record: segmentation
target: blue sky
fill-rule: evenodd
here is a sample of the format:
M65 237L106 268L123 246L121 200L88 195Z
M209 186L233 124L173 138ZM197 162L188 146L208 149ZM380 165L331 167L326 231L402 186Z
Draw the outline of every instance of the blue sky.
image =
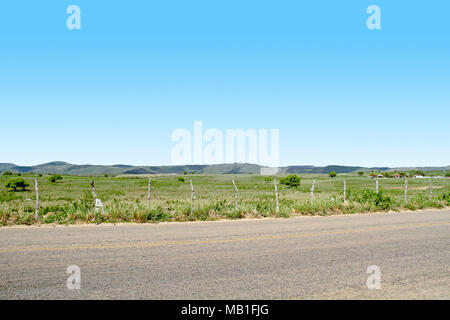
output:
M179 127L193 131L193 121L201 120L205 129L280 129L280 164L391 166L450 165L449 119L450 115L450 3L446 1L304 1L157 1L18 1L3 2L0 9L0 132L2 139L0 161L28 165L58 160L74 163L156 165L171 164L171 133ZM381 8L381 30L370 30L366 27L367 7L373 3ZM76 3L81 9L81 30L68 30L66 7Z

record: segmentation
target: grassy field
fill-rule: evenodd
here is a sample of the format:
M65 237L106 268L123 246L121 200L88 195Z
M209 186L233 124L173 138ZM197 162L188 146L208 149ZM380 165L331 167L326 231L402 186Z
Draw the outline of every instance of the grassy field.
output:
M152 196L151 209L148 209L147 198L148 177L141 176L113 177L96 177L64 176L62 181L55 183L48 182L48 176L24 175L23 178L31 184L28 191L18 192L9 192L4 185L11 177L0 176L0 225L27 224L38 223L34 220L35 204L34 179L38 179L41 203L39 223L60 223L64 224L80 222L100 223L105 222L149 222L211 220L227 218L234 219L250 217L288 217L292 215L313 215L346 214L387 210L416 209L432 207L440 208L450 205L450 178L432 179L433 189L433 200L429 199L428 179L409 179L408 204L403 201L404 179L380 179L381 193L375 194L375 181L355 174L342 174L332 180L326 175L299 175L302 179L300 187L291 189L279 184L280 211L276 214L275 205L274 185L272 181L266 181L265 177L254 175L156 175L152 176ZM96 192L105 205L104 214L95 210L90 185L90 180L95 180ZM234 190L231 180L234 178L239 189L239 208L235 211L234 202ZM195 188L196 197L193 211L190 204L191 191L189 182L191 178ZM313 178L316 180L314 202L310 202L310 190ZM347 182L348 202L343 202L343 180ZM178 177L183 177L186 181L180 182Z

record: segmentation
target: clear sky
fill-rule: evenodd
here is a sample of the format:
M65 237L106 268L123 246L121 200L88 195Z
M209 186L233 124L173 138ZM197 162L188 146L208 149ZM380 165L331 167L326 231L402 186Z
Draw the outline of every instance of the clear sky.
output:
M193 121L200 120L205 128L232 129L280 129L280 165L326 165L331 164L373 166L438 166L450 164L450 38L450 1L383 1L379 0L307 1L226 0L158 1L16 0L2 2L0 9L0 162L30 165L57 160L74 163L154 165L171 164L171 133L179 127L193 131ZM81 9L81 30L68 30L66 7L76 3ZM369 30L366 25L368 5L377 4L381 10L381 30Z

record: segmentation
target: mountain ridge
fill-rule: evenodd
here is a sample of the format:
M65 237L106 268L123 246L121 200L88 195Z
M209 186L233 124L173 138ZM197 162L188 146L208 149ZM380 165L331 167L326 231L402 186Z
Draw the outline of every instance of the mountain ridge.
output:
M10 163L0 163L0 174L5 171L10 171L16 173L25 173L30 172L46 174L49 173L58 174L81 175L102 175L106 174L110 175L131 174L181 174L185 171L190 173L193 172L200 174L259 174L262 166L254 164L243 163L204 165L185 165L163 166L136 166L120 164L112 165L92 165L88 164L80 165L72 164L61 161L55 161L47 163L32 166L21 166ZM428 171L450 170L450 166L436 167L400 167L402 168L380 167L345 166L339 165L317 166L307 165L293 165L280 168L280 173L289 174L303 174L307 173L318 174L325 174L334 171L338 173L350 173L360 171L414 170L412 169Z

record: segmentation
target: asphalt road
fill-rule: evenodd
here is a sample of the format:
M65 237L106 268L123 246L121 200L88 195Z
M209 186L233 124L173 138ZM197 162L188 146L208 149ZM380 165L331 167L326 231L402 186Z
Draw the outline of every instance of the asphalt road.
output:
M437 210L408 213L384 213L357 215L192 223L176 223L153 225L106 225L22 227L0 227L0 299L261 299L450 299L450 210ZM66 269L71 265L78 265L81 271L80 290L68 290ZM377 265L381 271L381 290L367 289L367 267Z

